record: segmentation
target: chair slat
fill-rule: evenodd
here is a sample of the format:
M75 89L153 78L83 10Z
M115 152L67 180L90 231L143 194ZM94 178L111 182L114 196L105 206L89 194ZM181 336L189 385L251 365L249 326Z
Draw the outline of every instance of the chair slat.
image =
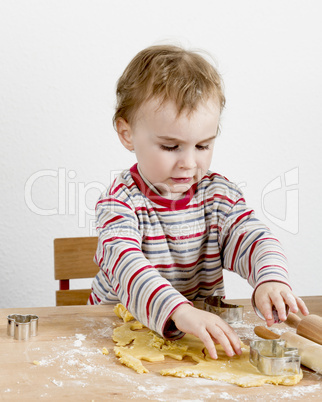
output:
M58 306L75 305L83 305L87 304L87 301L91 292L91 289L77 289L75 290L66 290L62 291L60 290L56 291L56 305Z
M54 254L55 276L56 280L74 279L83 278L90 278L96 276L99 269L93 260L96 250L98 238L96 237L83 237L81 238L59 238L54 240Z

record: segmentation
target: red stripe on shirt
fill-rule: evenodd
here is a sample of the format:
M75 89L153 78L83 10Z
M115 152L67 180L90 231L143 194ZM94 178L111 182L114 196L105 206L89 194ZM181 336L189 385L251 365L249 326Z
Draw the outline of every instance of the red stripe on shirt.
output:
M251 211L247 211L239 216L236 220L231 226L231 229L240 222L243 218L252 214L253 212L253 210L249 210Z
M109 224L119 220L123 218L123 216L119 215L112 218L113 219L108 220L105 222L104 222L103 226L100 227L99 225L97 228L98 229L102 229L104 228Z
M150 309L150 305L152 300L156 293L160 291L162 289L166 287L170 287L170 285L168 284L163 284L159 286L158 286L151 294L147 302L146 309L146 311L148 323L149 324Z
M233 229L241 220L247 216L248 216L253 213L253 210L249 210L251 211L247 211L239 216L231 226L229 229L229 234L227 238L226 236L224 243L223 248L225 248L229 238L229 236Z
M252 273L252 268L251 259L257 243L264 240L272 240L276 241L278 240L270 237L265 237L267 238L262 238L257 240L252 243L249 255L249 259L248 263L249 265L248 272L249 270L248 276L248 280L251 275ZM282 253L279 254L283 255Z
M119 262L125 254L131 251L136 251L137 253L138 249L136 248L128 248L124 250L119 254L119 256L115 262L112 269L112 275L114 275L114 273L115 269Z
M118 236L114 236L110 238L104 240L102 244L104 245L105 243L119 239L122 240L134 241L135 242L138 244L140 244L138 240L134 238L130 237L122 237Z
M114 198L104 198L106 199L99 200L96 205L96 208L94 209L97 209L98 205L104 202L114 202L122 205L126 207L131 210L133 209L127 204L121 201ZM109 208L111 209L111 205Z
M174 241L179 240L184 240L192 238L196 238L201 236L207 233L207 230L205 230L205 231L194 234L182 236L176 236L178 237L166 235L154 236L146 236L145 235L144 240L158 240L169 239Z
M182 292L183 295L186 296L193 293L198 289L203 286L204 287L211 288L215 285L223 281L223 276L221 276L221 277L212 282L201 282L197 284L197 285L192 288L187 289Z
M92 305L94 305L94 303L93 299L92 294L90 294L89 299L89 303Z
M103 246L102 256L100 260L99 261L98 265L100 266L104 258L105 254L105 249L104 245L109 242L116 240L116 239L125 240L136 242L139 246L140 245L139 241L133 238L125 237L119 237L115 236L104 240L102 244Z
M230 270L232 271L234 266L235 261L239 248L240 245L244 236L245 236L246 232L244 232L244 233L240 235L236 244L233 254Z
M244 198L241 198L236 201L236 202L224 195L219 194L215 193L213 196L214 201L216 199L218 199L225 200L229 202L230 204L234 205L238 203L240 201L241 201L245 202Z
M110 193L112 195L114 195L116 192L124 187L128 188L126 189L131 189L134 185L135 187L135 183L133 183L130 185L128 185L124 183L120 183L119 185L114 188L111 188Z
M126 305L126 307L128 307L130 300L130 289L133 282L136 277L143 271L147 269L149 269L153 267L150 265L148 265L141 268L136 271L135 272L131 277L128 282L127 290L128 298Z

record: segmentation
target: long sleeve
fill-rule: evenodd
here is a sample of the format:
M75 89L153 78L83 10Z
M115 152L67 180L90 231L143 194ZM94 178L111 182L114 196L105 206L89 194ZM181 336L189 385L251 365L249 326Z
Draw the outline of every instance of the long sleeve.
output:
M160 334L170 339L176 338L183 335L180 331L171 329L165 332L165 326L172 312L182 303L189 301L171 286L170 282L161 276L157 269L152 265L142 252L142 235L140 231L138 220L133 208L127 203L111 197L100 200L97 205L97 227L99 239L99 243L96 255L96 260L103 274L97 282L94 291L99 301L109 302L103 299L112 293L106 290L111 290L124 305L141 323Z
M222 253L223 263L223 267L237 273L248 281L250 285L254 288L258 287L261 283L269 281L275 281L282 282L289 285L286 257L280 243L267 227L255 217L253 210L247 208L243 196L240 191L236 189L239 196L235 201L226 202L226 209L222 211L220 221L220 242Z

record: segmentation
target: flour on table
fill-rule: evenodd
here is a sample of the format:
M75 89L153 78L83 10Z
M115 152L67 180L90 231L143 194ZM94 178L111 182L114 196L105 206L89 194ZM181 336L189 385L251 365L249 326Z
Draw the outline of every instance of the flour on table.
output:
M304 386L295 388L290 391L285 391L280 395L278 395L279 399L293 398L298 397L304 397L309 395L307 394L313 393L317 390L320 389L320 384L314 384L316 385Z
M78 339L74 342L74 346L78 347L82 346L82 340L83 342L86 338L86 335L82 334L75 334L76 339Z

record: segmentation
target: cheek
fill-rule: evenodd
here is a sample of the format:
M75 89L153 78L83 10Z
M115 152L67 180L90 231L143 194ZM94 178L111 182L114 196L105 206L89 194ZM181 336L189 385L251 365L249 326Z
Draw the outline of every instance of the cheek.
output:
M137 153L137 158L140 159L141 163L145 165L146 167L155 169L156 167L161 168L168 165L172 161L169 157L166 152L162 151L160 148L152 146L150 147L145 146L140 149L140 153Z
M168 152L163 150L159 147L155 147L152 149L151 156L152 158L161 162L163 161L166 163L171 163L175 158L174 152Z
M211 153L203 154L205 155L200 155L199 159L199 163L198 164L201 169L206 172L209 168L212 160L212 151Z
M212 158L212 152L207 152L207 151L204 153L201 152L199 155L199 166L206 167L208 166L209 168Z

